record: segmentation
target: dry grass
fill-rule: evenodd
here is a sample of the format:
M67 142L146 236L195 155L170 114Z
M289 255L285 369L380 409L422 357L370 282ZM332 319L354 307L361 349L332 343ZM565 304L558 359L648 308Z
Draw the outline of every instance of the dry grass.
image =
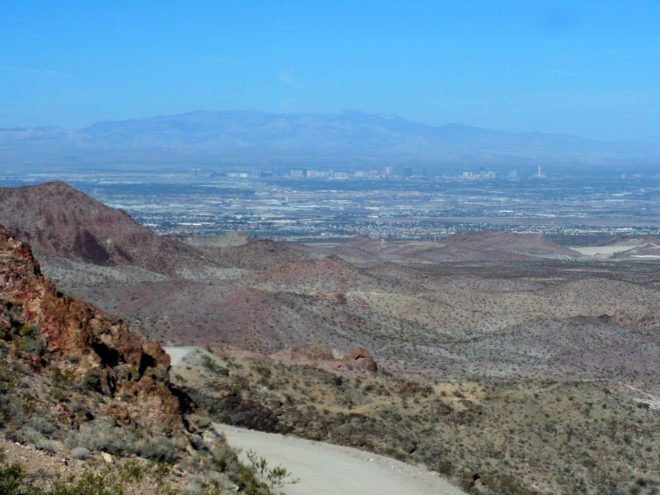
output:
M188 387L195 400L217 420L367 449L412 463L421 463L480 493L652 493L659 482L660 457L656 449L660 439L660 416L657 411L638 406L626 391L588 383L563 383L547 381L496 381L488 380L415 383L390 378L354 379L338 376L307 366L288 366L269 362L196 355L190 357L173 371L174 379ZM471 473L479 473L480 479L473 487Z

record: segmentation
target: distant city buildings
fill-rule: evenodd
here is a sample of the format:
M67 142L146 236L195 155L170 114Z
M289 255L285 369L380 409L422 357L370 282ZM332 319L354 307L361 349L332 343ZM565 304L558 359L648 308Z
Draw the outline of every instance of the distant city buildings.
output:
M213 178L274 178L278 177L294 179L310 179L343 180L352 178L365 180L394 179L412 179L422 177L433 177L440 179L487 180L491 180L499 178L511 180L517 180L521 177L517 169L502 170L499 176L497 171L490 170L483 166L475 170L466 170L459 173L439 173L437 167L433 168L436 172L429 175L427 168L416 169L412 166L403 166L395 168L394 166L386 166L379 170L374 169L366 170L345 169L339 172L333 169L291 168L286 171L282 170L260 170L256 169L224 171L214 171L209 176ZM536 173L525 177L531 179L547 179L541 165L537 165ZM204 176L200 168L190 170L190 175L199 178ZM636 174L632 177L639 178L640 174ZM623 175L622 179L631 175Z
M534 178L541 179L546 178L546 175L543 174L542 171L541 165L538 165L537 170L537 174L532 176Z
M493 179L497 176L494 171L487 171L484 167L477 173L466 171L462 172L461 178L466 179Z

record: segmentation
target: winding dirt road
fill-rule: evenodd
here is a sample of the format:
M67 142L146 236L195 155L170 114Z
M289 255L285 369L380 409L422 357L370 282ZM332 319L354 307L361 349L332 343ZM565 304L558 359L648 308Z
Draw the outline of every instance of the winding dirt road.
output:
M362 495L463 495L463 492L445 480L425 470L392 459L351 448L276 434L265 433L219 424L214 424L217 431L225 434L230 445L243 449L243 459L247 450L252 450L259 456L266 458L270 467L282 465L298 479L298 483L286 486L280 490L286 495L343 495L355 493Z

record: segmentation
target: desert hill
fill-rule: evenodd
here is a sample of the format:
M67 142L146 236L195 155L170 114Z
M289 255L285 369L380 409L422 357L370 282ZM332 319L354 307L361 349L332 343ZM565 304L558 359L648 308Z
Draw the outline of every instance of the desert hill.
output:
M331 248L326 248L325 252L332 253L354 262L394 261L411 263L416 262L421 263L473 261L493 262L498 261L544 259L568 259L580 257L580 253L534 234L518 234L509 232L490 230L492 231L463 231L449 236L437 242L423 241L393 241L360 235Z
M454 254L452 261L466 261L470 260L490 261L497 259L567 259L581 256L578 252L562 246L541 236L533 234L518 234L502 231L489 230L485 231L463 231L452 235L440 241L441 247L448 250Z
M242 235L208 239L195 239L196 247L168 238L164 239L137 224L125 214L106 207L60 182L40 186L3 190L0 197L22 229L23 236L42 241L43 250L63 254L75 260L46 256L48 270L68 293L91 300L106 311L124 316L151 336L177 344L221 342L264 353L276 352L303 345L348 352L352 347L363 347L374 353L383 366L434 376L452 368L475 374L479 368L499 376L495 366L480 367L474 364L489 360L473 342L498 351L502 361L507 346L516 347L510 337L520 330L547 332L535 342L552 354L552 342L566 329L581 327L574 318L612 317L620 327L616 346L640 340L639 331L652 332L658 319L658 289L651 284L655 272L648 266L623 269L585 263L567 264L577 253L541 237L494 231L457 233L438 242L400 242L359 236L328 250L269 240L251 240ZM66 245L65 232L88 232L110 257L75 259L85 256ZM585 351L608 357L615 347L596 340L569 340L563 354ZM521 374L547 373L548 363L520 356L518 365L503 367ZM169 276L155 276L153 271L135 272L142 265L155 270L154 263L162 258L172 266ZM194 259L213 267L202 276L173 262L190 265ZM16 213L22 204L28 206L23 216ZM360 258L359 267L350 261ZM161 248L165 254L152 256ZM128 278L125 269L133 270Z
M13 188L0 188L0 222L22 239L28 241L37 252L44 252L71 259L98 265L132 265L163 273L172 274L190 266L197 257L192 248L168 239L164 239L136 222L125 212L113 209L62 182L51 182L38 185Z
M86 230L109 246L128 243L135 254L130 258L120 258L116 266L105 266L106 260L87 259L85 263L48 254L46 270L59 281L63 290L98 304L103 310L124 316L151 336L166 342L185 345L220 342L267 354L305 345L347 352L353 347L367 348L387 368L433 376L452 370L456 373L501 373L492 365L480 349L499 349L499 359L508 354L502 348L516 345L506 335L515 335L520 328L548 333L536 342L552 354L553 338L568 328L579 328L576 318L612 317L620 324L618 346L641 338L637 331L652 331L658 318L657 272L647 264L606 266L575 260L578 253L536 235L522 235L498 231L462 232L436 242L391 241L360 236L331 248L315 248L270 240L251 240L240 234L224 238L194 239L195 246L184 245L180 240L159 237L135 223L123 213L103 207L65 185L57 183L3 191L5 198L12 198L14 213L21 197L31 205L26 216L39 226L30 228L24 218L23 230L38 239L41 226L49 236L60 232L45 225L47 199L52 203L60 191L64 200L56 207L63 229L73 221L92 222L75 228ZM140 264L153 268L152 250L160 246L183 264L199 259L213 269L196 271L177 266L166 277L149 270L136 271ZM502 368L523 375L547 373L548 363L514 355L521 363ZM608 357L616 346L607 347L594 340L577 340L561 352L591 352ZM131 228L115 228L113 221L99 221L107 216ZM147 241L133 244L128 231ZM50 195L35 199L36 191L46 190ZM92 214L85 215L79 210L83 203ZM482 347L462 343L479 341ZM109 242L118 231L119 241Z
M263 270L275 264L297 261L315 257L314 253L308 253L289 243L267 239L251 240L242 244L219 248L203 246L199 248L209 259L213 259L219 266L243 268L254 270Z
M641 237L623 237L612 239L607 245L611 247L617 248L617 251L612 256L617 259L660 259L660 236L643 236Z
M123 493L184 492L187 484L200 477L206 480L200 486L206 490L212 487L266 495L272 493L256 481L253 472L238 463L236 456L221 438L209 430L202 441L202 433L186 416L191 410L190 398L171 384L169 377L170 359L158 342L145 340L132 331L124 320L109 316L90 304L61 294L51 280L43 276L29 246L0 226L0 449L0 493ZM176 462L178 475L170 480L168 475ZM5 466L6 454L12 464Z
M292 287L305 288L309 291L350 291L358 289L365 290L374 290L382 284L366 271L357 268L339 257L332 255L318 259L309 259L278 264L271 266L254 276L254 281L259 281L272 287Z

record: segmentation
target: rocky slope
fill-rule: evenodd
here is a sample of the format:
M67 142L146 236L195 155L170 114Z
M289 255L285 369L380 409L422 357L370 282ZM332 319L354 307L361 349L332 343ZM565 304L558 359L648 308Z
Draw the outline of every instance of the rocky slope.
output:
M167 274L179 272L193 265L198 258L194 250L181 243L161 237L134 221L127 213L109 207L62 182L50 182L39 185L14 188L0 188L0 223L13 232L21 239L30 242L36 251L54 254L58 256L99 265L132 265Z
M115 471L97 471L92 477L79 466L69 473L80 478L69 488L84 492L92 485L115 490L124 485L128 474L123 471L124 459L130 456L138 457L131 465L131 472L150 479L154 484L132 489L132 493L147 493L157 489L182 491L186 483L198 476L206 478L205 484L215 490L223 489L248 490L252 493L269 493L267 488L259 487L252 474L238 463L235 455L220 438L212 434L204 439L184 415L190 406L188 398L169 383L169 357L157 341L146 341L131 331L125 321L107 315L91 305L59 293L52 281L44 277L28 245L0 226L0 439L8 439L47 452L46 457L10 448L10 462L17 458L27 463L28 479L19 465L0 468L0 486L15 483L47 492L63 489L62 474L54 469L47 456L57 455L66 474L67 459L102 459L107 463L119 462ZM148 466L147 459L176 466L178 474L170 483Z
M128 422L150 427L157 425L172 425L181 421L179 400L168 387L167 374L169 358L157 341L145 341L130 331L125 321L112 318L87 303L59 294L51 281L41 275L39 264L33 257L28 245L19 241L4 228L0 228L0 261L2 265L0 276L0 297L3 302L3 313L0 320L1 330L8 342L37 352L28 354L32 367L39 369L44 363L43 355L47 352L51 359L75 361L74 376L76 380L93 382L96 389L110 396L123 396L127 398L126 406L121 414Z
M655 453L660 438L660 413L646 397L631 398L627 387L578 380L561 382L541 379L461 380L448 375L435 381L417 382L403 380L378 373L351 375L327 368L321 369L309 364L319 360L320 352L283 362L275 356L240 355L217 345L189 354L172 370L173 380L189 389L215 420L272 432L293 433L298 436L356 447L425 466L453 480L469 493L494 495L511 494L523 495L593 493L634 493L650 495L658 492L660 460Z

